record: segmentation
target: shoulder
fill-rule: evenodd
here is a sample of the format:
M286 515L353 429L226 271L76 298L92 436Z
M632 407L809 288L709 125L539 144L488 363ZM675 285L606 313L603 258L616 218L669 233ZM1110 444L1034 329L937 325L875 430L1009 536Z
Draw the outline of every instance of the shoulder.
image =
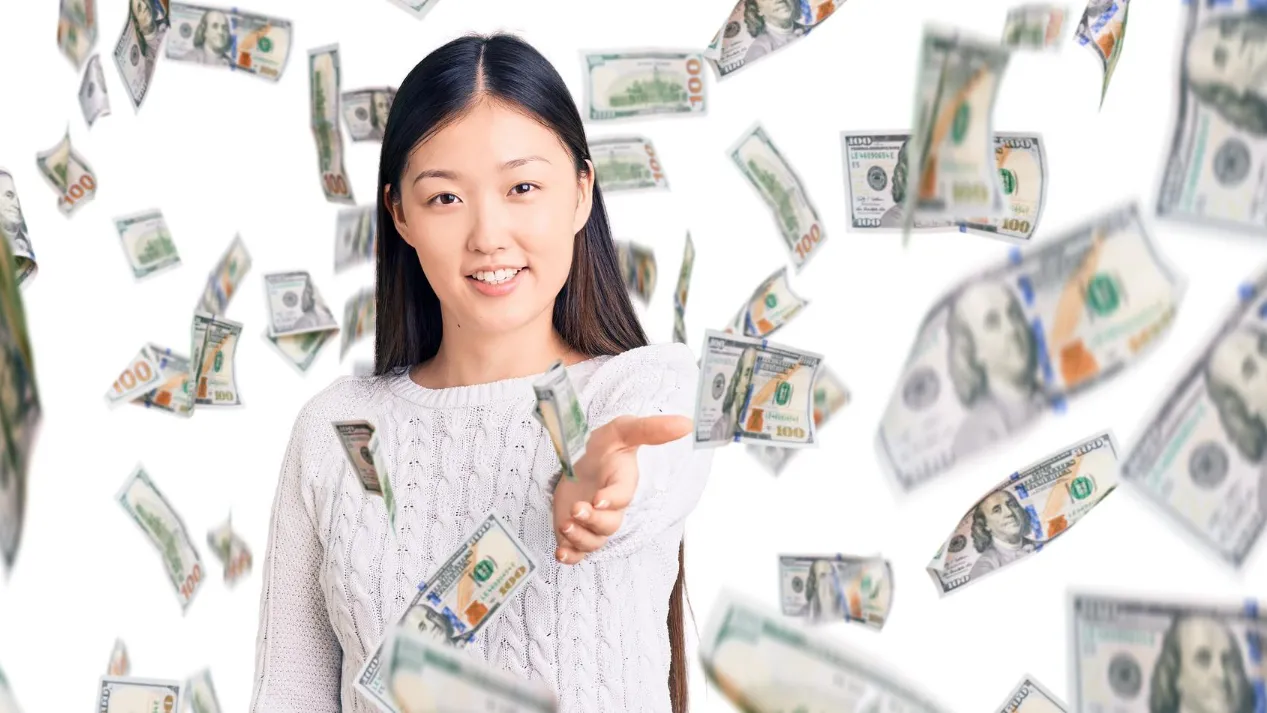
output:
M678 343L667 343L635 348L618 355L607 357L578 386L582 400L587 403L592 416L607 413L613 417L622 413L641 414L662 410L668 404L674 412L680 411L685 404L693 404L699 376L699 369L694 355L686 345Z

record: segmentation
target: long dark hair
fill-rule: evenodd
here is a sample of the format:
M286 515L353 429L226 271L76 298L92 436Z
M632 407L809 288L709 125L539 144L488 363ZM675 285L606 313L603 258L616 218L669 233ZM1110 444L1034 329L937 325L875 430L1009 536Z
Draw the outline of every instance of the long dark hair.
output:
M456 119L481 98L495 99L527 113L552 130L571 154L579 176L588 171L590 155L581 117L563 80L547 59L531 46L513 35L497 34L486 36L472 35L455 39L428 54L403 80L392 104L382 142L377 198L377 257L375 375L394 373L435 357L443 336L439 299L422 271L417 255L396 230L388 200L399 201L402 176L413 148ZM624 286L600 188L595 183L589 219L576 237L570 273L555 301L552 318L554 329L571 348L588 356L615 355L648 343ZM673 713L686 713L687 687L684 635L684 548L680 543L677 579L671 592L667 625L671 648L669 687Z

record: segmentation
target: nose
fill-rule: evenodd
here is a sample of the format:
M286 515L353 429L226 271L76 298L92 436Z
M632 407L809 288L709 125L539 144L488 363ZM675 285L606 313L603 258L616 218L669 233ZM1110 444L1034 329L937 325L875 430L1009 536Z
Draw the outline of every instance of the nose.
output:
M498 201L482 201L475 212L475 221L468 236L467 249L475 252L491 255L508 247L510 242L510 232L507 225L505 212Z

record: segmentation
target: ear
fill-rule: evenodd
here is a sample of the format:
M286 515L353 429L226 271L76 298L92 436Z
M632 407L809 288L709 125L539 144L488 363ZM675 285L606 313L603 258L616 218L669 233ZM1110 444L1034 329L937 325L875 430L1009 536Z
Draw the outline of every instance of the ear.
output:
M586 159L586 170L578 179L578 200L574 222L573 233L579 232L587 222L591 213L593 202L593 191L595 184L595 170L591 159Z
M393 199L392 192L392 184L384 185L384 202L392 218L397 233L408 242L408 235L404 212L401 202Z

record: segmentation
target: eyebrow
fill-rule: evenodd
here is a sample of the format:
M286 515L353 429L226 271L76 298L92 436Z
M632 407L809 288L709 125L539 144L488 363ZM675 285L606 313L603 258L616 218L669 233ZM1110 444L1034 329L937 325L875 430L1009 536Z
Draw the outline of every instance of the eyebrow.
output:
M455 171L444 169L424 169L418 173L413 182L415 183L424 178L440 178L457 181L460 175ZM540 156L534 155L505 161L501 166L500 170L505 170L517 168L533 161L540 161L550 164L548 160Z

